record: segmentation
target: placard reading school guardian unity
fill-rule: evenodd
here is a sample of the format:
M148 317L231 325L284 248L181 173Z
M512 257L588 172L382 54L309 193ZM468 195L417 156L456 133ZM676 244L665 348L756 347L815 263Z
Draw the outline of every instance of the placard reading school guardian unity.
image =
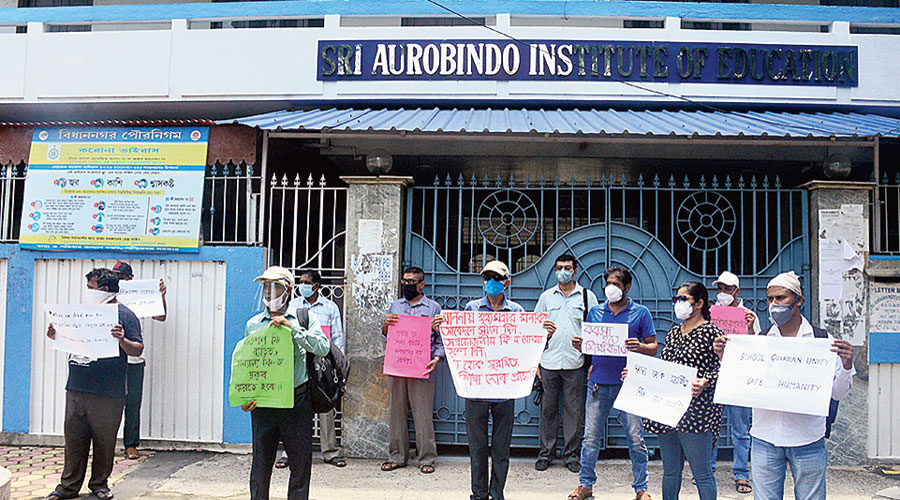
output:
M208 138L208 127L112 128L36 128L32 139L19 242L22 248L48 250L108 249L157 252L199 252L200 220Z

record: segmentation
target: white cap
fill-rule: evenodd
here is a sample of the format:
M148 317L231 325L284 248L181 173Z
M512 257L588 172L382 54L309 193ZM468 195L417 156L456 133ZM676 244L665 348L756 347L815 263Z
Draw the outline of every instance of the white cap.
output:
M728 271L723 271L717 280L712 283L713 287L717 287L718 285L733 286L740 288L739 283L739 279L737 275Z
M293 275L290 270L279 266L271 266L265 270L263 274L254 279L254 282L261 281L281 282L286 285L289 286L293 285L294 279Z
M779 274L768 283L767 288L776 287L782 287L792 292L797 296L801 296L803 295L801 282L798 275L797 275L792 271L780 274Z
M507 266L502 262L498 260L494 260L487 263L484 267L481 272L482 274L486 272L492 271L504 277L509 277L509 270Z

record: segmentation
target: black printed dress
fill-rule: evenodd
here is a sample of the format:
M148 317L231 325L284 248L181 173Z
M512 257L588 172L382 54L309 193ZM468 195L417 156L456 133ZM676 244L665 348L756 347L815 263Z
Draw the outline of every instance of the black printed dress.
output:
M696 433L713 432L714 438L718 438L721 422L722 406L712 402L720 363L713 346L715 338L724 334L718 327L707 321L696 328L686 335L682 333L681 325L673 326L666 335L664 347L659 359L697 368L699 378L707 378L710 382L707 388L698 396L693 398L686 412L675 429L682 432ZM671 431L672 427L645 418L644 427L647 432L659 434Z

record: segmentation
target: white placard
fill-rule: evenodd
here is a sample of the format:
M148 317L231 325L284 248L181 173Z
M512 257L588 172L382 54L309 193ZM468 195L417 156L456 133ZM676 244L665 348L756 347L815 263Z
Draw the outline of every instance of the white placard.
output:
M625 345L625 341L628 337L628 325L615 323L582 323L582 353L589 355L597 355L621 357L625 357L627 352Z
M119 343L111 334L111 329L118 324L118 308L117 304L93 305L52 305L48 304L44 306L47 312L48 320L53 325L56 332L56 337L53 346L57 350L94 359L109 358L119 356Z
M119 280L119 287L120 290L117 295L117 301L129 308L138 318L158 316L162 316L165 312L162 300L162 296L159 290L159 279L144 279L142 280Z
M796 413L827 416L829 407L837 355L830 351L832 339L804 338L790 338L771 336L731 336L728 340L719 372L714 401L718 403Z
M361 254L381 253L383 248L382 244L383 236L383 221L379 219L360 219L358 222L358 247Z
M524 397L531 393L539 362L546 344L547 331L542 328L542 322L547 318L547 313L482 312L466 311L443 311L443 323L440 329L453 381L458 395L465 398L512 399Z
M692 398L691 389L692 382L697 378L697 368L687 366L636 353L630 352L626 354L628 374L613 405L614 408L673 427L677 426L690 404Z

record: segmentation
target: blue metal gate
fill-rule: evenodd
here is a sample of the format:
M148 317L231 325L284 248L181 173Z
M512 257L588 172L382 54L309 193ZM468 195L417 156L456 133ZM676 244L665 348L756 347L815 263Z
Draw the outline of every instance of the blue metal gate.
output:
M651 309L660 342L675 321L670 299L677 285L689 279L710 284L723 269L740 275L744 302L766 322L765 286L770 278L786 270L807 271L809 258L807 193L803 190L782 188L779 180L737 178L678 180L670 176L663 184L657 175L646 185L643 175L628 184L624 176L618 180L601 176L600 181L537 182L482 178L435 179L433 186L415 187L408 194L405 263L425 269L428 295L449 311L463 307L467 301L482 296L481 268L488 261L497 258L508 264L513 274L509 297L532 310L541 292L555 284L555 257L566 252L578 258L578 282L603 297L603 271L612 264L630 268L635 276L629 297ZM435 430L439 444L466 444L462 399L457 398L447 366L442 364L435 395ZM538 448L539 409L527 398L517 400L513 446ZM605 447L627 448L624 432L611 414ZM723 448L732 445L725 428L720 443Z

